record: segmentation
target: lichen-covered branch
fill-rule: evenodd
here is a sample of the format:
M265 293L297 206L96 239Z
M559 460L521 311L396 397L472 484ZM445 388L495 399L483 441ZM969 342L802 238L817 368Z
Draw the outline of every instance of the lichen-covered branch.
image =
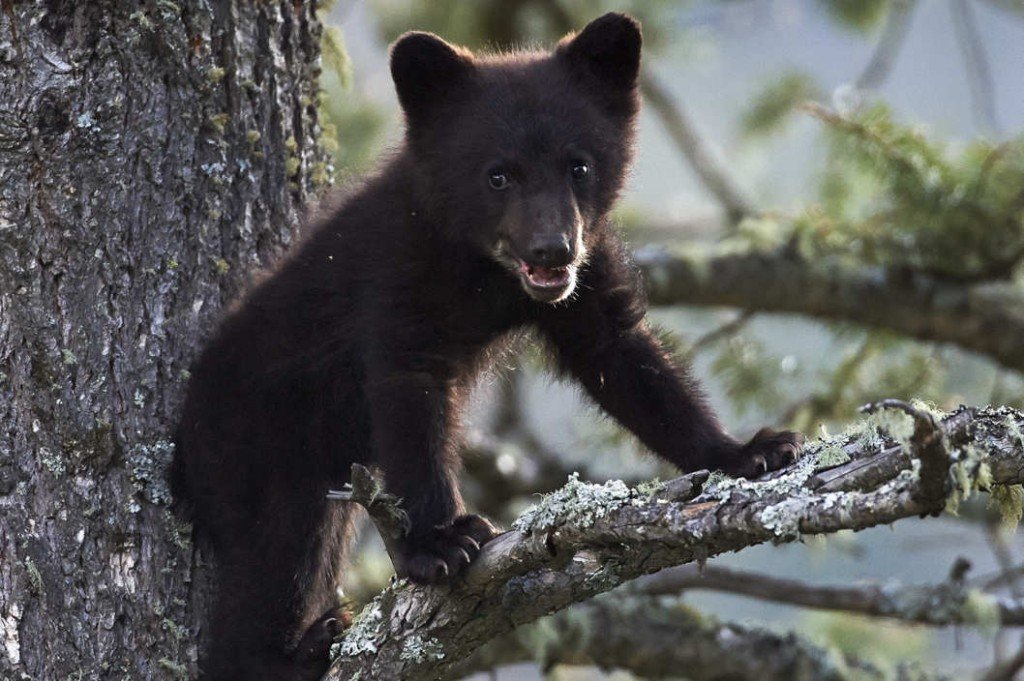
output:
M921 503L921 465L912 455L913 422L903 413L888 411L872 416L845 435L808 445L806 456L790 469L760 482L691 476L666 484L649 483L632 488L617 480L599 486L574 479L521 516L512 529L486 546L463 580L451 588L424 588L397 581L366 607L334 650L337 655L328 679L427 679L441 676L487 641L518 626L611 589L638 576L766 542L790 542L804 535L862 529L933 511L931 505ZM963 409L937 417L951 466L943 472L951 506L977 490L1024 483L1024 413L1008 409Z
M919 487L917 500L923 507L932 509L936 513L942 509L948 496L947 492L948 480L944 473L950 467L949 444L945 440L945 433L939 425L936 417L931 411L899 400L887 399L874 404L865 405L861 410L866 413L877 413L882 410L891 409L900 411L911 417L913 424L913 431L908 440L908 444L914 456L920 463L919 471L921 480Z
M794 679L863 680L892 678L873 664L812 643L793 633L783 635L750 626L720 622L698 613L674 599L616 594L583 603L500 637L478 651L454 670L453 677L515 663L534 662L546 669L556 665L596 665L604 669L625 669L642 678L686 677L692 681L714 681L722 679L757 679L765 681L790 681ZM928 675L916 670L912 678L929 679Z
M640 249L635 258L643 271L651 304L737 307L749 311L785 312L891 330L917 339L954 344L966 350L985 355L1007 367L1024 372L1024 291L1013 282L978 284L947 282L918 273L867 267L854 268L833 262L812 262L788 250L760 251L669 249L655 247Z

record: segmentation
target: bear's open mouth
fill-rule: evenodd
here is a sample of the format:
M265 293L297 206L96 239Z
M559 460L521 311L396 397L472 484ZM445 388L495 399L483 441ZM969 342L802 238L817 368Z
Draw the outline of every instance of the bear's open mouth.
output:
M560 289L566 286L569 282L571 278L570 266L550 267L545 267L533 265L520 261L520 269L527 282L532 286L543 289Z
M529 264L517 257L518 270L523 287L527 294L534 299L542 302L553 303L563 300L569 296L575 288L577 272L577 264L572 264L555 267L547 267Z

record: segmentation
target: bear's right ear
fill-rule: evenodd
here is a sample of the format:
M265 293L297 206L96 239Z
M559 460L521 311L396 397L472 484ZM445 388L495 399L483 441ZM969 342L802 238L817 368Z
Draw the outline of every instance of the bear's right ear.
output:
M472 56L467 50L453 46L434 34L422 32L407 32L393 44L390 54L390 68L400 103L410 123L415 123L431 113L437 104L445 100L471 73L474 67Z
M630 16L619 13L608 13L592 21L577 34L568 36L560 42L555 54L567 62L572 69L596 85L595 92L606 101L612 111L629 115L635 114L637 106L637 87L641 59L642 37L640 24Z

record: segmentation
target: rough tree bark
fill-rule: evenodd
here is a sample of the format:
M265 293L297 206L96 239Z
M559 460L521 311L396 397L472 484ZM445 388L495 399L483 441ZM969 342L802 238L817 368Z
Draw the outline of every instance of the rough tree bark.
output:
M300 210L329 171L316 142L320 28L313 3L185 0L50 0L28 3L0 1L0 634L2 678L176 678L194 672L199 622L205 605L205 578L186 536L168 513L163 469L171 453L170 430L190 360L222 304L236 294L246 274L265 263L294 237Z

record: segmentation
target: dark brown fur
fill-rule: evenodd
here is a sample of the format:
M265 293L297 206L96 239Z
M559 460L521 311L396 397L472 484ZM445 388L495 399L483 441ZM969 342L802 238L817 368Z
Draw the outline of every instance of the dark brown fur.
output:
M350 522L345 505L325 501L326 490L343 486L355 461L380 467L389 490L403 498L413 526L397 570L418 582L454 579L494 531L485 520L465 514L457 485L457 432L466 392L492 349L517 329L534 328L549 345L562 371L575 378L600 405L655 452L685 470L708 468L744 475L783 465L797 454L797 435L765 433L743 446L724 433L684 368L665 353L644 321L644 303L638 275L606 218L629 171L638 106L639 26L626 16L606 15L550 53L528 53L478 58L426 34L407 34L392 49L392 70L408 124L406 142L376 175L312 232L295 253L228 315L196 364L182 415L173 478L176 497L191 507L197 532L212 540L220 582L204 673L211 678L317 678L327 666L326 648L336 628L336 589ZM578 279L553 293L530 289L524 272L535 265L562 267ZM534 248L538 240L565 246L558 256ZM497 172L510 181L500 192L488 185Z

